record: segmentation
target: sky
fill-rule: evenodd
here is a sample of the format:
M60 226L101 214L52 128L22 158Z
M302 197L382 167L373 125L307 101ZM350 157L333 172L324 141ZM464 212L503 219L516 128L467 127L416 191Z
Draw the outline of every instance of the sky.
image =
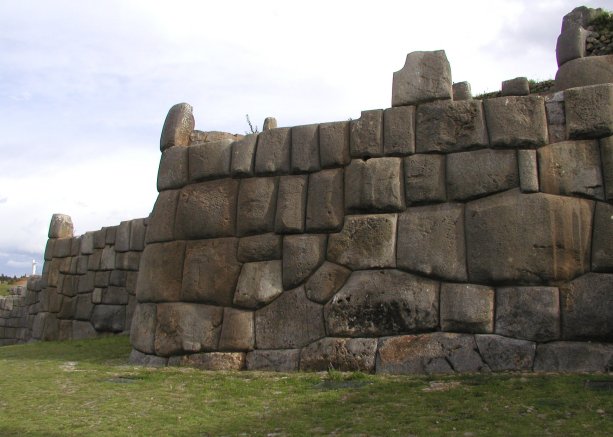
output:
M520 76L538 80L552 79L556 73L555 46L563 16L580 4L564 0L403 1L319 0L300 2L270 0L213 2L178 0L169 1L105 0L0 0L0 203L0 273L19 276L30 272L33 258L41 265L51 214L62 213L72 216L76 235L130 219L148 216L155 202L160 132L169 107L183 101L193 105L197 129L245 134L249 129L245 115L260 128L265 117L275 116L280 127L359 118L361 110L391 107L392 73L402 68L408 52L445 49L454 82L470 81L473 94L498 90L502 81ZM611 8L608 0L583 2L585 6Z

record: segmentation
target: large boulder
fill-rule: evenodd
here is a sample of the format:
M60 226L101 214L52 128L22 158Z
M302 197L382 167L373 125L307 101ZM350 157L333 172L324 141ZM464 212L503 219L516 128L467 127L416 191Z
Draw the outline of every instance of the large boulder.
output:
M137 283L136 295L139 302L158 302L179 301L181 296L185 250L185 241L174 241L174 242L151 244L147 245L143 253L142 264Z
M594 85L577 88L572 88L565 91L565 105L567 128L568 135L570 139L584 139L599 138L613 135L613 83L606 83L604 84Z
M510 96L488 99L484 100L484 106L487 124L491 145L497 147L524 147L529 148L542 146L548 142L546 114L543 97L532 95L528 96Z
M435 100L452 99L452 86L451 69L444 50L427 52L421 51L408 53L403 68L393 74L392 95L392 107L412 105Z

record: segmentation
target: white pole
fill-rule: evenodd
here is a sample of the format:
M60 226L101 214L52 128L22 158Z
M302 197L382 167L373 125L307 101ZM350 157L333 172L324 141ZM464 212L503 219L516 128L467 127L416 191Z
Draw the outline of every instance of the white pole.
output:
M32 263L32 276L35 276L36 274L36 269L37 263L33 258Z

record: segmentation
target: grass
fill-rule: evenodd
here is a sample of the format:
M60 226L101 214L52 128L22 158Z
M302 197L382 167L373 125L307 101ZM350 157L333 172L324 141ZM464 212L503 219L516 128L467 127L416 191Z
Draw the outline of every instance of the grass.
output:
M9 287L10 289L13 285L12 284L4 283L0 283L0 297L9 295Z
M381 376L336 372L282 374L253 372L208 372L185 368L147 369L126 364L130 348L127 337L116 336L85 341L37 343L0 348L0 435L5 436L124 436L155 435L204 436L367 435L371 436L416 435L488 436L493 435L608 435L613 427L613 390L589 390L585 385L587 380L613 381L613 375L544 375L510 374L449 376Z

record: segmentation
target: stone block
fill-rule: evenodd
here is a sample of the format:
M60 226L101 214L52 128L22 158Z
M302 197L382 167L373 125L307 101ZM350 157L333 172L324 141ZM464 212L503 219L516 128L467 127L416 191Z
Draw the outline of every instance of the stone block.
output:
M368 270L353 272L345 284L325 306L325 317L328 335L333 336L364 337L380 336L434 330L439 325L439 282L395 270Z
M189 146L189 181L197 181L217 178L221 178L230 176L230 165L233 141L228 139Z
M86 255L92 254L94 250L94 233L92 232L87 232L81 236L81 254Z
M568 26L558 37L556 45L556 53L557 65L560 66L571 60L585 57L586 53L586 40L590 33L590 32L578 25Z
M231 179L222 179L190 185L181 190L178 201L175 230L176 238L189 239L212 238L234 236L236 227L236 203L239 181Z
M139 269L141 254L143 252L125 252L116 254L116 268L119 269L131 271L138 271Z
M609 136L611 137L604 138L600 140L603 179L605 187L605 193L606 197L609 201L613 200L613 136Z
M108 245L102 250L100 266L101 270L111 270L115 269L115 263L116 253L113 246Z
M517 190L513 190L470 202L466 206L465 218L467 253L467 263L470 282L483 283L502 283L530 284L569 280L589 270L593 201L538 193L528 195L522 194Z
M188 183L188 147L173 147L165 150L162 154L159 166L157 180L157 189L159 192L171 189L180 189Z
M536 344L530 341L514 339L490 334L474 335L482 359L492 371L531 371L533 367L536 348Z
M139 303L136 306L133 317L130 332L130 342L132 347L144 353L153 354L155 351L154 343L156 326L156 318L157 308L156 304Z
M355 338L351 339L343 338L334 338L326 337L308 345L302 349L300 357L300 371L326 371L333 369L340 371L358 371L370 373L374 371L375 367L375 356L377 348L377 339L371 338Z
M155 335L155 355L166 356L217 350L223 315L223 308L206 305L189 303L165 303L157 305L157 325Z
M309 175L306 216L306 229L310 232L314 232L337 231L341 229L344 217L343 196L343 169L328 169Z
M232 177L237 177L254 176L254 165L256 150L256 146L258 138L258 134L249 134L240 140L233 143L231 149L231 163L230 170Z
M238 352L207 352L209 353L204 353L185 355L178 357L171 357L169 360L169 365L174 365L175 360L178 361L178 365L184 367L194 367L202 370L215 371L238 371L243 369L245 365L245 354Z
M100 332L123 332L125 325L125 305L95 305L92 315L91 322L95 329Z
M305 294L304 287L300 287L293 290L283 292L280 296L267 306L255 312L256 349L290 349L302 347L316 340L325 336L322 306L308 300Z
M324 261L322 265L310 276L305 285L305 290L308 298L315 302L323 304L327 303L345 283L352 271L337 264L326 261Z
M117 229L116 235L116 239L114 248L116 252L126 252L130 250L130 237L132 221L122 221Z
M291 289L296 287L305 281L323 262L325 258L327 235L288 235L283 237L283 257L282 262L283 284L284 289Z
M271 129L275 129L278 127L278 123L275 117L266 117L263 123L262 127L262 131L266 131Z
M59 321L55 314L47 313L46 312L37 314L33 324L32 335L34 339L45 341L57 341L59 338Z
M95 249L93 254L91 254L88 258L88 270L93 271L95 271L100 270L101 262L102 250L98 249Z
M59 291L66 296L72 297L76 295L78 291L78 286L79 276L65 276L63 281L62 286Z
M56 316L60 319L73 319L76 309L77 299L73 297L68 297L64 296L61 300L61 306Z
M561 287L560 292L560 301L562 316L562 330L563 338L567 340L597 340L609 342L613 342L613 274L588 273Z
M72 327L71 340L80 340L94 338L97 336L97 333L89 321L85 321L73 320L72 323Z
M186 103L179 103L170 108L165 120L162 131L160 141L160 150L163 151L174 146L185 147L189 145L190 141L190 133L194 130L195 122L193 115L193 110L192 106Z
M239 239L237 253L237 259L241 262L251 262L277 260L281 259L282 247L282 236L272 233L243 237Z
M279 185L277 197L277 207L275 219L275 232L280 233L304 233L308 180L308 175L296 175L294 176L281 176L279 179Z
M416 119L416 153L433 152L453 152L478 147L483 147L488 145L487 131L485 126L482 101L478 100L450 101L437 101L417 106Z
M559 290L554 287L501 287L496 290L496 310L495 333L504 336L540 342L555 340L560 337L560 319Z
M46 261L50 261L53 259L55 242L57 242L56 241L55 237L54 239L48 239L46 243L44 254L44 260Z
M572 88L565 91L565 105L567 128L568 135L570 139L586 139L606 137L613 135L613 83L587 86L579 88Z
M84 294L80 294L76 297L77 301L74 316L76 320L90 321L94 305L93 306L92 299L92 293L86 293Z
M402 107L389 108L384 110L384 122L383 145L384 156L404 156L415 153L415 106L400 106Z
M581 87L609 83L613 82L613 55L606 55L604 56L591 56L572 60L567 62L558 69L555 76L555 90L559 91L577 87Z
M320 163L322 168L342 166L348 164L350 160L349 145L350 134L349 133L349 122L344 121L340 122L323 123L319 125L319 133Z
M225 308L219 343L219 349L223 351L231 351L235 350L240 351L245 350L245 351L253 349L255 342L254 315L253 311L246 311L229 308Z
M410 208L405 212L399 215L398 225L397 256L396 264L398 268L448 280L467 281L464 229L464 206L460 204L444 203L446 204Z
M591 8L584 6L580 6L575 8L569 13L564 16L562 22L562 32L564 32L571 28L580 26L586 28L587 28L591 21L593 21L596 17L602 13L602 9L597 9Z
M593 271L604 272L613 272L613 205L608 204L601 202L596 202L594 217L594 227L592 245L592 250L591 265Z
M190 135L191 142L190 146L197 145L204 143L208 143L226 140L236 141L241 140L245 136L238 134L234 134L226 132L216 131L204 131L194 130Z
M79 255L80 253L81 238L80 236L78 237L73 237L71 240L72 244L71 245L71 251L70 255L71 257L75 257Z
M473 98L472 95L471 87L469 82L463 81L464 82L453 83L452 87L453 99L455 101L459 101L470 100Z
M139 302L159 302L176 301L180 300L182 286L183 268L186 243L183 241L176 241L174 242L148 244L143 253L142 264L139 274L137 285L136 295Z
M566 124L566 120L564 106L564 92L563 91L550 94L545 96L545 104L547 117L549 138L549 143L554 143L567 140Z
M105 246L112 245L116 244L115 243L116 236L117 226L112 226L104 228L106 230L105 235Z
M64 258L70 256L72 243L72 238L61 238L55 239L55 243L53 246L53 258Z
M380 214L378 215L369 215L347 216L342 231L338 233L330 235L327 256L328 260L348 267L353 270L375 268L395 267L397 214Z
M246 357L246 369L252 371L265 371L288 372L297 371L299 367L300 349L287 349L285 350L255 350L248 353Z
M73 225L71 217L67 215L63 214L53 214L50 223L48 235L48 238L69 238L73 237Z
M95 273L94 282L94 286L97 287L104 287L104 288L108 287L111 273L110 271L100 271Z
M613 367L613 344L605 344L581 342L572 342L560 341L537 345L534 367L535 372L610 372Z
M404 158L405 190L406 200L407 204L412 204L428 202L443 202L446 200L445 173L445 156L436 154L418 154Z
M530 91L528 79L525 77L518 77L513 79L507 80L502 82L501 91L502 96L525 96L530 94Z
M517 160L518 162L518 167L520 190L524 193L533 193L539 191L539 182L537 154L536 150L527 149L522 150L518 150Z
M159 357L155 355L151 355L145 354L135 349L132 349L128 361L132 365L142 366L147 367L154 368L167 367L169 359L165 357Z
M135 295L136 291L136 285L138 276L138 272L127 272L126 285L125 285L127 293L131 295Z
M85 293L93 291L95 284L95 272L89 271L84 275L79 277L78 282L78 290L77 288L78 293Z
M131 221L130 242L129 250L134 251L140 251L144 250L146 230L145 221L144 219L136 219Z
M288 174L290 169L291 128L277 128L264 131L259 134L256 153L255 164L255 175L271 175Z
M494 302L495 294L494 289L487 286L470 284L442 283L440 293L440 322L441 330L453 332L480 333L492 333L494 328Z
M109 281L109 285L121 287L125 287L126 285L128 271L118 270L113 270L110 274Z
M229 306L233 303L234 292L241 269L241 265L236 258L238 242L237 238L221 238L198 241L188 241L186 246L181 295L181 301L208 303L223 306Z
M445 53L443 50L429 52L421 51L412 52L407 55L403 69L393 73L392 98L392 107L405 106L437 100L452 99L452 86L451 69Z
M295 173L313 172L320 170L319 143L318 124L293 127L291 131L291 151L290 172Z
M103 249L107 243L106 242L106 238L107 228L103 227L103 228L94 232L94 249Z
M177 205L180 191L176 190L170 190L159 193L151 214L149 223L146 229L146 244L157 242L169 241L174 239L175 217L177 209Z
M350 121L350 154L352 158L367 158L378 157L383 155L383 110L369 110L367 111L362 111L359 119Z
M126 305L128 302L128 294L125 288L126 287L109 286L102 294L100 303L104 304L117 305Z
M600 149L597 140L585 140L583 141L567 141L549 145L538 149L538 156L540 183L541 191L552 194L556 194L583 197L588 197L604 200L604 190L601 171Z
M273 177L258 177L241 180L238 197L237 218L237 232L239 236L270 232L274 230L274 224L277 194L277 178Z
M405 200L401 158L389 157L371 159L364 161L359 159L353 160L345 170L345 207L348 212L366 211L395 212L405 209L404 199Z
M380 339L376 362L377 373L406 374L428 374L462 372L472 372L489 371L489 367L483 361L480 355L473 335L464 334L438 333L400 336Z
M484 107L491 146L496 147L535 148L544 145L548 140L547 123L543 97L531 95L529 96L508 96L484 100Z
M238 306L253 309L258 308L267 304L279 296L283 292L282 277L282 261L263 261L243 264L237 284L233 303Z
M516 152L512 150L501 150L483 149L483 150L464 152L447 155L446 167L447 185L447 195L449 200L465 200L511 189L519 186L519 179Z

